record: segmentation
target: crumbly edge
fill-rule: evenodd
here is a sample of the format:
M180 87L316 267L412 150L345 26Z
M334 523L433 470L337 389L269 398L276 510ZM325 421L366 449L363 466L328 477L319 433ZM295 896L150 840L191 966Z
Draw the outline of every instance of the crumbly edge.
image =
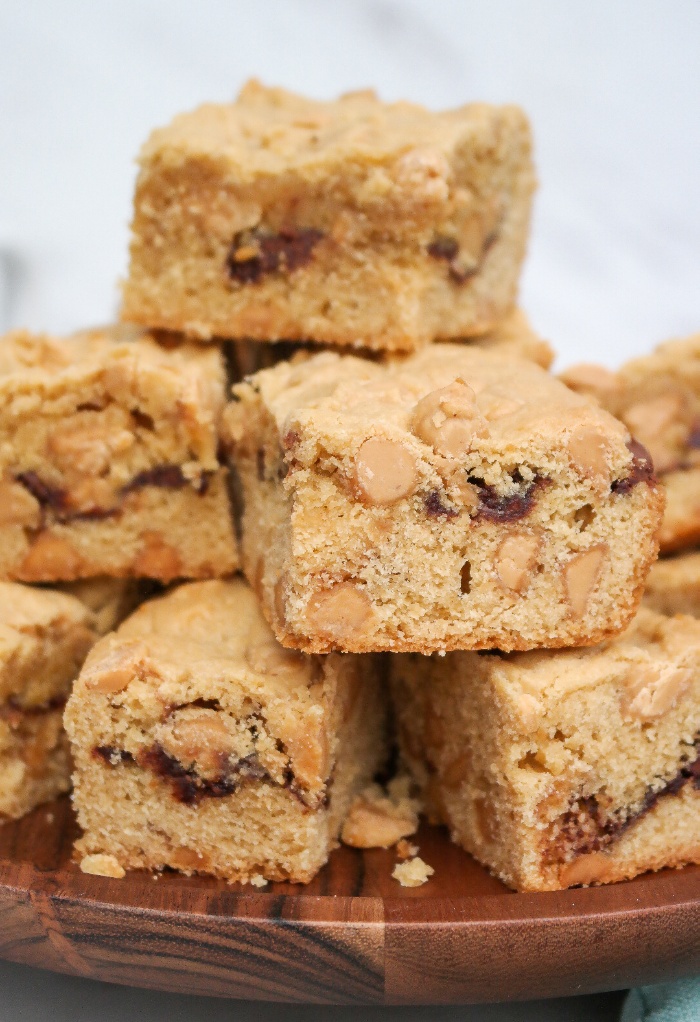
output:
M0 707L0 818L19 819L43 802L49 801L71 788L71 761L68 743L62 724L63 705L41 710L23 711L7 706Z
M401 756L424 794L429 818L449 825L453 839L517 890L557 889L579 883L604 882L634 873L687 861L698 855L697 839L684 835L682 808L696 795L697 707L700 696L700 678L696 662L692 684L662 714L646 719L629 716L625 663L618 663L609 678L599 662L600 683L547 696L548 708L545 712L527 684L529 667L521 669L522 686L508 683L509 667L494 655L463 653L446 658L397 657L392 660L392 690ZM551 655L550 664L560 663L562 679L588 671L586 651ZM645 659L637 661L631 652L630 671L644 671ZM548 654L515 655L513 665ZM640 835L655 835L647 856ZM673 824L663 833L654 821L668 818ZM572 666L572 655L581 666Z
M188 487L173 490L149 486L132 495L119 515L90 520L54 521L35 532L16 525L0 530L3 539L0 576L27 582L67 581L107 574L117 577L134 576L154 578L166 582L182 577L218 577L235 571L239 563L224 470L211 478L205 494ZM198 529L192 530L192 521L198 522Z
M170 776L168 760L161 780L135 762L123 759L119 734L128 725L122 708L105 706L78 685L66 711L66 725L71 738L76 764L74 800L84 834L75 847L80 854L113 854L124 868L161 868L167 865L187 873L202 872L244 882L259 874L270 880L308 882L325 862L353 796L363 788L385 757L383 694L369 664L347 662L328 678L328 697L332 702L327 738L333 755L328 805L322 790L308 795L294 784L283 787L259 777L253 761L240 787L230 793L224 789L215 797L194 794L194 801L184 804L173 796L173 784L185 783L185 795L191 794L190 779ZM98 747L107 751L96 756L93 751Z

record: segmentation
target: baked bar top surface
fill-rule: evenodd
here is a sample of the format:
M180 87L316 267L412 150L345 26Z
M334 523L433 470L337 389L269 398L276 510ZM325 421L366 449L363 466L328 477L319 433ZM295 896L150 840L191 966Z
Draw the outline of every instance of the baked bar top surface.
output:
M169 126L155 130L141 151L142 165L155 158L175 164L194 156L208 156L235 172L237 178L245 182L295 169L309 175L326 173L330 166L347 164L347 173L355 173L354 161L378 167L398 160L396 175L409 191L415 186L424 187L426 178L432 178L435 191L439 191L449 170L443 159L462 147L481 147L486 152L498 145L500 126L510 122L526 133L529 125L523 112L516 106L493 107L486 104L472 104L437 113L410 102L382 103L371 90L352 93L330 102L311 100L279 88L268 88L253 80L247 83L233 104L206 104L193 111L177 116ZM378 178L367 199L382 199L382 182L389 191L392 182ZM411 153L402 165L401 157Z
M35 589L18 583L0 582L0 701L14 697L24 706L37 706L59 694L66 694L66 685L75 677L85 655L97 637L93 613L79 600L69 595L49 590Z
M612 678L628 679L631 703L642 693L638 701L639 715L644 716L644 707L667 696L672 701L700 669L700 621L685 615L668 617L642 606L628 628L618 637L595 647L558 651L535 650L507 655L504 659L494 658L492 669L511 689L533 696L546 706L554 707L568 693L609 683Z
M122 672L125 682L129 672L157 686L162 694L166 693L168 681L179 687L191 680L194 685L214 696L232 680L246 694L274 693L276 698L304 691L318 678L318 665L315 659L281 648L262 615L256 597L241 579L196 582L183 585L164 596L145 603L112 634L97 645L86 662L81 678L90 687L106 690L99 680L106 675Z
M137 327L116 324L108 327L86 330L62 339L17 329L0 339L0 410L20 415L34 411L59 411L62 397L101 381L113 398L170 417L175 413L186 420L193 419L208 425L223 403L225 372L219 349L182 341L171 335L157 335Z
M605 440L605 456L612 479L624 475L633 458L627 446L630 436L622 425L586 397L573 393L534 363L462 345L440 343L405 359L393 359L383 364L326 352L296 363L282 363L235 387L233 395L254 400L251 388L275 420L285 446L294 448L294 462L307 467L317 461L325 451L354 451L371 436L403 443L414 455L425 456L433 438L438 455L445 445L438 437L451 429L450 419L459 420L472 435L459 454L472 450L487 459L501 458L505 452L524 463L543 458L563 445L573 431L589 430L592 447ZM430 395L436 395L435 409L419 405ZM228 414L235 435L237 412L235 403ZM454 395L441 392L456 384ZM487 483L500 481L486 477Z

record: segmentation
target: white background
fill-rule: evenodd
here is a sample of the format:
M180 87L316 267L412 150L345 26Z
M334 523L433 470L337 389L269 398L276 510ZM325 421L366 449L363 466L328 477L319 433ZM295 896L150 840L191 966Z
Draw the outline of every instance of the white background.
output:
M612 365L668 337L700 331L700 6L696 1L554 0L344 0L70 0L16 3L0 0L0 264L5 270L0 312L4 323L61 332L110 318L117 307L116 279L124 274L135 157L150 129L206 99L227 100L250 74L321 97L372 83L387 99L406 97L437 108L476 99L521 102L532 118L541 183L521 297L535 324L561 353L560 364L594 358Z
M111 318L118 305L117 278L124 274L135 154L152 127L203 101L230 99L250 74L320 97L371 84L387 99L406 97L438 108L476 99L521 102L533 119L540 183L521 299L535 325L560 351L560 364L597 359L612 366L668 337L700 330L700 4L693 1L501 0L286 0L70 0L15 3L0 0L0 328L21 325L60 333ZM33 1018L118 1020L241 1019L398 1019L403 1020L604 1019L603 1002L583 1000L526 1008L371 1011L238 1006L122 990L0 964L3 1022Z

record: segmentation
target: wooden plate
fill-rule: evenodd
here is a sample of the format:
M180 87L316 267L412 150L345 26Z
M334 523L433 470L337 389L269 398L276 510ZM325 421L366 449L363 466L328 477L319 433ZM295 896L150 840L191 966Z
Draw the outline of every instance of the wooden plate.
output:
M172 991L239 998L322 1003L369 1003L408 1004L495 1001L586 993L663 980L700 971L700 867L658 873L613 886L544 894L514 895L450 842L442 829L425 828L417 838L422 856L436 871L424 887L404 890L390 876L396 859L392 851L339 849L311 885L272 884L262 891L203 878L185 878L169 872L156 879L137 871L120 880L83 875L70 860L76 825L67 797L0 829L0 956L13 961L106 981Z

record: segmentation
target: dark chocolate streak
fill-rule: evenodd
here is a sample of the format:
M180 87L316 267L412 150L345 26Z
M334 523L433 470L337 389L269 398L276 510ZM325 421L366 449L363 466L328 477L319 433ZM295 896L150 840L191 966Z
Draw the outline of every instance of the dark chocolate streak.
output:
M243 284L259 282L264 276L278 272L291 272L311 261L314 247L324 238L323 232L313 228L287 228L275 233L268 233L261 229L240 232L234 236L226 261L226 269L231 279ZM255 253L243 259L236 259L236 253L249 248L255 249Z
M426 513L429 517L441 517L452 518L458 516L459 512L457 509L451 508L442 503L441 497L439 491L433 490L428 493L424 498L424 505Z
M477 487L480 493L479 504L473 520L483 519L500 523L505 523L517 521L528 515L532 509L537 491L549 481L545 478L537 477L526 485L523 489L508 495L499 495L494 487L487 484L481 479L477 477L469 477L468 482ZM522 478L516 470L513 477L515 482L522 482Z
M654 486L657 481L651 456L645 447L633 437L626 445L633 457L632 464L629 474L625 478L613 481L611 488L612 492L623 495L629 492L637 485L644 482Z
M81 511L71 510L68 492L51 486L43 481L33 470L17 474L14 478L31 493L43 509L49 508L53 511L56 518L61 521L100 519L116 516L119 512L119 507L109 509L97 508ZM134 478L119 491L122 497L148 486L172 489L177 489L191 486L202 496L208 489L211 472L203 472L196 485L184 475L179 465L163 465L137 474Z
M626 817L616 816L606 817L595 795L579 799L575 805L559 818L559 833L563 839L567 850L573 850L576 855L590 852L603 850L616 840L631 826L653 809L662 797L679 793L688 783L692 783L696 789L700 790L700 750L695 759L679 769L678 774L658 790L649 789L638 812ZM696 745L696 750L700 745L700 739Z
M92 751L94 757L101 759L110 766L115 766L121 763L135 763L133 755L125 750L121 750L109 745L102 745L95 747Z
M477 274L481 267L485 256L498 237L498 231L493 230L484 240L479 258L473 265L467 266L461 263L459 259L459 244L456 238L444 236L439 236L427 246L427 252L432 258L443 260L448 263L449 276L455 283L462 284Z
M111 746L97 746L92 751L93 755L112 767L135 763L157 775L170 784L174 798L183 804L192 805L205 798L221 798L235 793L246 780L261 780L277 784L268 772L259 762L255 752L233 763L225 754L221 758L221 773L212 779L204 778L192 768L185 767L179 760L169 755L159 743L155 743L135 756ZM316 809L328 803L328 793L310 800L309 794L297 782L291 769L286 769L283 782L280 786L286 788L306 808Z

